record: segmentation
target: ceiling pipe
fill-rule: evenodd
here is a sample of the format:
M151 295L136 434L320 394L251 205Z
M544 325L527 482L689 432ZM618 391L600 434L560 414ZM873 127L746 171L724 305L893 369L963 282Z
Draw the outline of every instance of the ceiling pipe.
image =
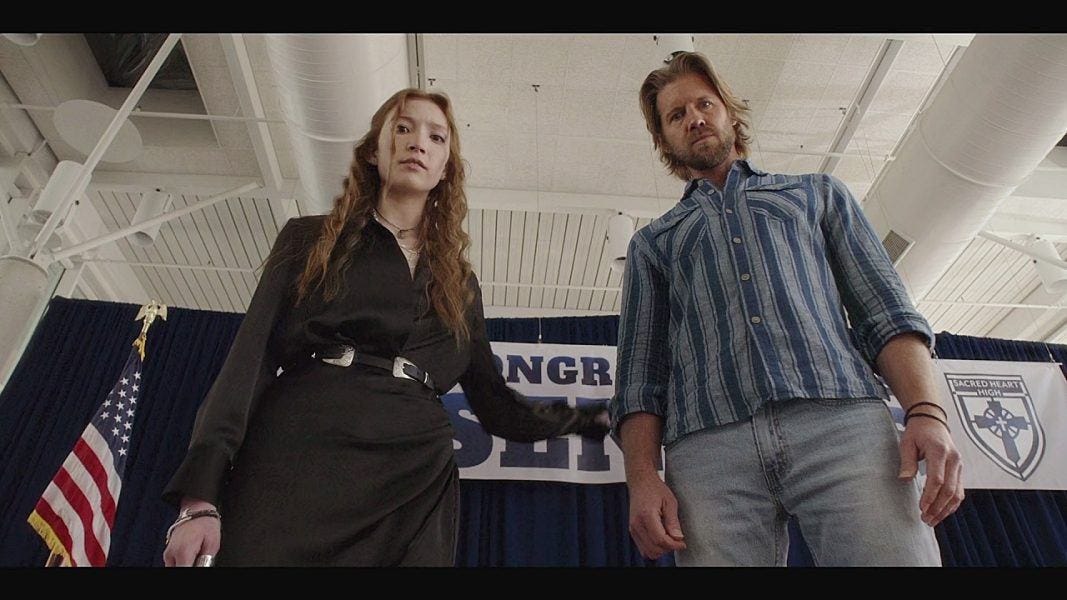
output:
M325 214L332 209L334 198L340 193L352 159L354 145L368 131L372 115L383 102L396 91L411 85L408 61L408 43L406 34L311 34L291 35L273 34L266 36L266 45L288 127L297 168L306 196L301 207L301 214Z
M1067 127L1067 35L977 35L928 107L917 116L917 123L905 136L893 162L887 165L866 196L864 209L879 235L889 243L898 270L914 298L923 298L983 228L1002 200L1012 193L1057 144Z

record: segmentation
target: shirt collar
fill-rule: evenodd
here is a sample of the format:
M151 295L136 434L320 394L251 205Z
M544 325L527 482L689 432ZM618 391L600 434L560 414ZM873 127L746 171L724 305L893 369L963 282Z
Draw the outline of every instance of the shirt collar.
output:
M731 172L735 169L741 169L743 178L754 174L761 176L767 175L768 173L756 167L746 158L740 158L735 161L731 168ZM702 178L697 178L689 181L686 187L683 195L683 199L688 198L704 179Z

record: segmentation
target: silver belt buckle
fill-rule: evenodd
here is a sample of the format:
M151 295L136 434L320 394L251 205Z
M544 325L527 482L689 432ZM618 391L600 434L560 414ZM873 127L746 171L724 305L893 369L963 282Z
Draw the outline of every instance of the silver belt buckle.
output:
M350 346L347 346L342 356L334 358L321 358L320 360L325 363L343 367L349 367L354 362L355 352L354 348Z
M394 357L392 375L398 378L407 378L416 381L420 381L404 372L403 368L405 364L414 364L410 361L400 356Z

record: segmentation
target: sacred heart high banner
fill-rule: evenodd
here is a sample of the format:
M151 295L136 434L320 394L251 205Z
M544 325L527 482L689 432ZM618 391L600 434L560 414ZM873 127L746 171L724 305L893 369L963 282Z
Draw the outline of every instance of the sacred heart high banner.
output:
M942 404L955 410L955 419L950 419L954 439L963 456L965 487L987 489L1034 489L1057 490L1067 489L1067 381L1057 363L956 360L937 360L944 395Z

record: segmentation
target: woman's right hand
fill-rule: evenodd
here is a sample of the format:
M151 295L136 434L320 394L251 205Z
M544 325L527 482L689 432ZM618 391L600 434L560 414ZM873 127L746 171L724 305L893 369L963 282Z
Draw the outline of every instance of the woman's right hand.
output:
M606 408L603 405L596 404L580 406L575 409L579 417L577 426L575 432L580 435L600 441L609 433L611 428L610 415Z
M164 551L164 562L166 567L179 566L193 566L198 556L206 555L215 556L220 549L221 535L221 519L206 516L192 519L181 524L172 531L170 539ZM186 497L181 504L181 514L207 509L217 509L214 505L205 501Z

